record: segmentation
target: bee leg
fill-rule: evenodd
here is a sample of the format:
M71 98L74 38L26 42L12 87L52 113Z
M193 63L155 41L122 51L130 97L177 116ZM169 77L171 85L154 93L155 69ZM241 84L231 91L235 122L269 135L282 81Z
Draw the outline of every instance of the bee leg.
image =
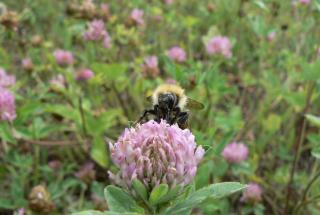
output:
M144 110L144 112L143 113L135 124L140 122L148 116L149 114L156 115L156 111L154 109L150 109L148 110Z
M170 125L171 121L170 119L171 115L171 111L168 107L167 112L166 119L167 123L169 123Z
M181 109L178 107L177 107L173 109L174 117L171 119L170 124L172 124L176 123L179 116L181 112Z
M179 127L183 129L187 127L187 123L189 115L187 112L180 112L177 119L177 123Z

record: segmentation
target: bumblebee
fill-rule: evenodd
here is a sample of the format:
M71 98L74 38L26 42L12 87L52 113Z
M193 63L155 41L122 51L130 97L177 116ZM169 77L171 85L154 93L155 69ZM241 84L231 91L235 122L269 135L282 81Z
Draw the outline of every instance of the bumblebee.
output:
M141 116L138 121L139 122L144 121L142 120L147 120L149 115L153 115L155 121L160 122L162 118L167 121L170 125L177 123L181 129L185 129L188 125L188 121L189 115L186 109L197 109L199 110L204 108L203 104L187 97L184 93L184 89L177 85L169 84L164 84L157 87L154 91L151 97L147 97L152 100L153 105L153 109L146 109Z

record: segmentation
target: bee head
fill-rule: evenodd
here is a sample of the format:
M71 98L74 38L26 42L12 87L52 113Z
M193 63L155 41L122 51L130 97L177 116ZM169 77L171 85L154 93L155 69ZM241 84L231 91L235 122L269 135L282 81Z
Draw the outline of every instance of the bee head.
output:
M165 93L163 94L159 94L158 101L159 107L162 108L166 108L173 109L174 105L175 106L177 102L177 96L175 94L171 93Z

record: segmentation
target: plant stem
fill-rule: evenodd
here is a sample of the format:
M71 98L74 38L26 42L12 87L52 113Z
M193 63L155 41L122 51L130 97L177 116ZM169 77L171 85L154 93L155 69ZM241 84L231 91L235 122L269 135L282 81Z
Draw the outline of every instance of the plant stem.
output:
M307 195L310 189L313 184L320 176L320 170L309 182L306 187L303 193L300 204L299 203L294 211L296 215L302 207L304 205L305 205Z
M306 205L315 201L315 200L320 198L320 195L318 195L314 197L309 200L306 200L300 203L295 210L293 214L298 214L298 213L302 207Z
M291 196L291 188L294 178L296 167L300 157L301 150L300 150L305 136L306 126L307 122L306 121L305 115L307 112L309 108L311 100L312 93L315 87L315 83L312 83L307 93L307 96L305 106L300 117L303 117L302 122L302 126L301 126L299 131L298 132L294 146L295 146L295 152L293 161L290 173L289 180L287 186L287 190L285 204L283 215L287 215L288 214L290 198Z
M87 137L86 123L85 118L83 107L82 102L82 98L83 97L79 96L79 109L81 117L81 121L83 132L85 137Z

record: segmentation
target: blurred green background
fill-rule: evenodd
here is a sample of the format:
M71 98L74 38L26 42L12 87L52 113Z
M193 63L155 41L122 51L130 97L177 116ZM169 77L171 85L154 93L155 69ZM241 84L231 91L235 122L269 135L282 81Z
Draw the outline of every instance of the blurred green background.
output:
M227 181L255 182L263 188L262 201L250 205L240 201L240 194L217 202L212 200L205 201L193 214L284 214L285 207L288 214L320 214L319 195L320 191L319 180L320 136L319 131L320 55L320 1L286 0L176 0L172 3L158 0L97 0L93 1L35 0L1 0L0 5L0 65L7 73L16 75L16 83L10 90L15 93L17 117L12 123L0 121L0 214L18 214L18 209L24 207L26 214L36 214L30 207L30 193L33 187L41 183L50 194L50 203L54 206L46 212L50 214L66 214L85 209L103 209L108 208L103 198L103 188L110 183L106 172L115 168L109 158L107 141L114 142L126 127L130 126L150 104L145 97L159 84L174 81L185 89L187 95L205 104L205 109L201 111L191 111L190 128L196 138L197 144L211 147L198 170L195 182L198 188L214 182ZM224 147L232 141L243 142L249 147L249 158L240 164L231 165L220 155ZM90 22L95 19L102 19L111 38L110 47L106 48L99 42L85 40L83 36ZM221 55L208 55L206 45L211 38L218 35L228 37L232 45L232 58L226 58ZM73 65L62 66L57 63L53 53L59 49L67 50L74 54ZM183 62L176 62L169 57L167 52L174 45L184 49L187 59ZM83 67L93 71L94 75L90 80L77 81L74 77ZM138 25L130 15L134 7L143 10L144 25ZM154 55L158 58L157 73L145 66L145 57ZM62 86L54 85L51 80L60 74L65 80ZM21 63L24 58L30 58L32 64L27 67ZM100 6L108 3L108 10Z

